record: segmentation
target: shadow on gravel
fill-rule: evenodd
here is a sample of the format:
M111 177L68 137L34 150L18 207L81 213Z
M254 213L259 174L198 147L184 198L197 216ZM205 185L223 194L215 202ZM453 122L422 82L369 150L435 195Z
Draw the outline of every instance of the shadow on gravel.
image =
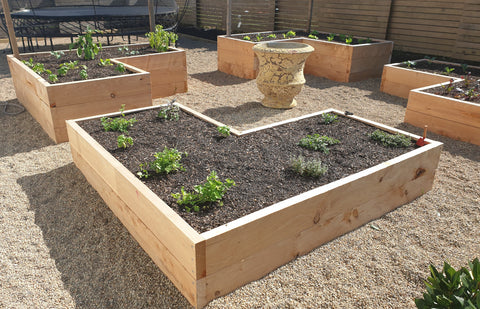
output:
M480 146L456 140L437 134L432 132L428 132L427 138L444 143L442 151L446 151L455 156L460 156L468 159L473 161L480 162ZM397 128L420 136L423 134L423 128L419 128L414 126L407 123L402 123L397 126Z
M72 162L51 172L21 178L17 181L29 198L30 208L35 212L35 223L42 231L44 240L59 271L64 285L74 299L77 308L191 308L187 301L153 262L114 215Z
M245 79L231 75L218 71L213 71L209 72L190 74L190 77L206 83L209 83L215 86L228 86L241 84L246 83L250 81L249 79Z
M5 101L0 101L1 105L0 106L0 130L2 137L0 140L0 157L10 156L19 153L27 152L47 146L54 145L54 143L44 131L38 123L26 110L17 115L10 115L5 113L3 103L11 104L7 106L7 113L14 113L20 110L12 104L22 105L16 99Z

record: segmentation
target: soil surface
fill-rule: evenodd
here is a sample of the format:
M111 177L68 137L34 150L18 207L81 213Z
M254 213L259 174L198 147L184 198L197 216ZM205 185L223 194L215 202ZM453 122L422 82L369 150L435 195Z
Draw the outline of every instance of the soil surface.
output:
M154 160L153 154L167 147L189 154L181 160L187 171L149 177L145 182L147 186L188 222L195 229L201 233L270 205L376 165L413 149L413 142L410 148L398 148L384 147L368 137L376 128L352 119L340 116L338 121L331 124L324 124L320 116L313 117L240 136L231 135L225 139L218 133L214 125L203 121L187 113L181 112L179 121L162 120L156 117L157 110L127 115L127 119L134 118L138 120L129 131L129 135L134 139L134 145L126 149L117 149L117 137L121 133L104 131L99 119L82 122L81 126L89 133L135 175L139 170L139 164ZM207 209L196 213L187 213L182 206L178 206L171 194L179 192L183 185L188 192L193 191L193 186L204 183L210 171L216 171L222 182L227 178L233 179L236 183L224 197L224 206L212 205ZM301 176L291 168L290 159L301 156L308 160L320 160L329 167L327 173L317 178ZM315 134L325 135L340 140L340 144L331 146L328 154L303 148L297 145L301 138Z
M448 76L459 78L465 78L466 75L470 73L473 78L480 79L480 68L468 65L464 67L460 64L448 64L432 61L418 61L415 60L411 61L407 61L411 63L409 69L416 70L438 74ZM400 67L407 68L408 66L408 62L400 63Z
M306 38L310 35L303 31L297 31L293 33L295 34L284 38L284 34L287 34L287 31L273 31L271 32L257 32L240 34L236 34L232 35L233 38L245 40L245 36L249 37L248 41L257 42L263 42L275 40L279 40L297 38ZM369 43L372 41L369 39L358 38L352 37L352 42L348 45L355 45ZM333 39L329 40L337 43L341 43L345 44L345 39L349 35L345 35L335 34L334 35ZM316 39L325 41L329 41L328 37L330 34L317 32L315 35Z
M441 86L424 90L426 92L435 94L464 101L475 103L480 103L480 79L475 79L472 77L467 77L469 78L456 82L450 81L449 83Z

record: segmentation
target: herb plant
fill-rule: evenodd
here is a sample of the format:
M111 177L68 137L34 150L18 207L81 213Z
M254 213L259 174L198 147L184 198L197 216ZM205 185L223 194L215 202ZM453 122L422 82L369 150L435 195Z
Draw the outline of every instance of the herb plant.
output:
M112 64L110 59L100 59L99 62L99 66L105 67L107 66L111 66L114 64Z
M277 39L276 34L270 34L266 37L272 39L276 39L276 37Z
M416 62L414 61L406 61L402 63L405 64L409 69L415 66L416 64Z
M321 162L321 160L314 159L312 160L306 160L303 156L299 156L291 159L291 167L299 174L303 176L315 177L319 177L324 175L328 171L328 167Z
M95 59L95 57L99 52L101 50L102 46L100 42L97 44L93 42L93 34L98 33L102 33L102 31L97 30L93 30L87 27L87 32L83 35L79 35L75 41L69 45L70 50L76 48L77 56L86 60L91 60Z
M133 138L129 136L127 136L123 134L122 134L117 137L117 144L118 148L123 148L125 149L133 145Z
M340 141L336 139L326 136L321 136L318 134L314 134L312 135L308 135L300 140L298 144L300 146L311 150L320 151L327 154L329 153L329 149L328 146L334 145L340 143Z
M217 131L219 132L222 137L226 137L230 136L231 132L230 134L230 127L229 127L225 125L226 126L219 126L217 127Z
M163 52L167 51L170 45L175 43L178 39L178 35L172 32L171 32L164 30L162 25L156 25L155 30L156 31L152 32L146 33L146 36L149 40L150 46L158 52Z
M330 113L323 113L321 117L323 123L326 124L330 124L338 121L338 116L336 114Z
M400 134L391 134L387 132L378 129L374 131L374 132L370 134L370 138L373 140L378 142L384 146L389 147L400 148L404 148L409 147L412 143L411 138L407 136Z
M446 75L450 75L455 69L456 68L451 68L447 66L444 68L444 70L443 74Z
M150 170L158 174L167 174L178 171L184 171L185 169L181 163L182 155L187 156L187 152L183 153L174 148L168 148L165 146L163 152L158 152L154 154L155 160L141 164L140 165L140 171L136 174L141 178L148 178L150 175Z
M245 36L241 39L248 41L251 41L251 38L249 36Z
M64 54L64 52L62 51L52 51L49 53L57 59L60 59Z
M313 39L318 39L318 37L312 34L310 34L309 33L308 38Z
M459 308L466 309L476 309L480 308L480 263L477 257L473 261L468 263L469 269L463 267L457 271L445 261L442 272L439 272L434 265L430 264L430 276L425 283L427 292L423 293L423 298L419 298L415 299L416 306L420 309L440 308L451 309Z
M115 70L122 73L126 71L126 69L124 65L125 64L120 63L116 63L118 64L116 65Z
M468 64L463 63L462 65L461 63L462 70L464 74L467 74L468 70Z
M234 181L230 179L225 179L225 183L219 180L216 172L212 171L204 184L194 186L194 192L186 192L183 186L180 193L172 193L172 197L176 199L178 204L185 207L186 212L194 211L199 212L201 208L206 209L213 203L218 202L221 207L223 205L222 198L228 189L235 185Z
M88 79L88 74L86 68L82 69L79 73L79 74L82 80L84 80Z
M157 117L162 119L169 120L177 121L179 118L179 114L180 108L176 105L172 104L176 101L174 100L168 103L168 104L160 109L157 115Z
M282 36L285 38L292 38L296 36L296 32L295 32L291 30L287 32Z
M335 38L336 34L335 33L331 33L327 36L327 40L329 41L333 41Z
M125 116L123 112L125 108L125 105L122 105L121 109L120 107L121 116L115 118L103 117L100 119L105 131L119 131L125 133L127 132L129 127L133 126L133 124L138 121L134 118L128 119L130 120L125 119Z
M33 59L31 58L28 59L30 60L22 60L22 63L31 68L33 68L34 64L33 63Z
M259 33L256 37L256 41L258 42L262 41L262 37Z
M50 82L55 83L58 81L58 76L55 74L52 73L48 75L48 78Z
M353 40L353 37L350 35L348 35L345 39L345 43L348 45L352 44Z

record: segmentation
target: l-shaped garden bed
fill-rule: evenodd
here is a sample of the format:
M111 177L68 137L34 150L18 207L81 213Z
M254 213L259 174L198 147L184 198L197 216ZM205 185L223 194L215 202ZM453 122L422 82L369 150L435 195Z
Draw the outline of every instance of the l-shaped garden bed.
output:
M128 130L134 145L124 150L117 149L117 132L104 132L100 121L101 117L119 117L119 113L67 121L70 145L74 162L116 215L159 267L195 307L202 307L212 300L264 275L287 262L416 198L431 189L443 144L427 139L425 146L393 150L370 140L368 135L378 128L388 132L405 134L414 141L420 137L354 116L345 116L340 111L330 110L243 132L232 131L234 136L221 137L216 129L222 124L182 106L180 121L159 120L155 115L164 107L151 107L125 113L126 118L139 120ZM201 212L188 212L176 203L171 193L179 193L183 185L188 192L192 190L191 184L203 181L213 169L221 179L232 178L237 184L226 193L223 206L213 205ZM141 180L136 176L140 164L153 158L153 154L165 147L176 147L179 151L189 153L182 160L185 170ZM295 173L289 163L292 157L301 155L308 159L320 159L329 168L321 178L304 177ZM317 133L339 139L340 143L330 147L328 153L320 153L299 147L298 140L308 135ZM340 120L330 125L323 124L321 114L337 114Z

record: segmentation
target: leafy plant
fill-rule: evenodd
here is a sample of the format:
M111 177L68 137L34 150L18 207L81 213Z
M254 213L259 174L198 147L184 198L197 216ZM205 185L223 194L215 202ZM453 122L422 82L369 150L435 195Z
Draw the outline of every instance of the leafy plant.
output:
M430 263L430 276L425 283L427 292L423 293L423 298L416 298L415 303L418 309L440 308L453 309L457 308L470 309L476 309L480 308L480 263L477 257L473 261L468 263L469 269L463 267L457 271L446 262L445 262L441 273Z
M179 118L179 114L180 108L176 105L172 104L176 101L174 100L168 103L168 104L160 109L156 117L167 120L172 120L177 121Z
M123 63L117 63L116 68L115 66L115 70L122 73L126 71L126 69Z
M256 37L256 41L258 42L262 41L262 37L259 33Z
M77 56L81 58L83 55L83 59L88 60L93 60L102 48L102 46L100 42L97 44L93 42L93 34L98 33L102 33L102 31L97 30L93 30L87 27L87 32L83 35L79 35L74 42L70 44L69 49L71 50L75 48L77 53Z
M313 159L315 160L310 160L306 161L303 156L299 156L291 159L291 167L299 174L303 176L315 177L319 177L324 175L328 171L328 167L321 162L321 160Z
M446 75L450 75L455 69L456 68L451 68L447 66L444 68L444 70L443 74Z
M187 152L183 153L174 148L168 148L165 146L163 152L158 152L154 154L155 160L148 162L140 164L140 171L136 174L141 178L148 178L150 175L150 170L158 174L162 173L167 174L181 170L184 171L185 169L181 163L182 155L187 156Z
M56 83L58 80L58 76L55 74L50 73L48 76L49 81L53 83Z
M248 41L251 41L251 38L249 36L245 36L241 39Z
M387 132L378 129L371 133L369 137L373 140L378 142L384 146L389 147L403 148L408 147L412 144L411 138L407 136L400 134L391 134Z
M443 95L448 95L454 88L454 84L453 86L454 79L450 79L449 84L443 85L440 86L443 88Z
M218 202L221 207L223 205L222 198L228 189L235 185L234 181L228 178L223 182L219 180L216 172L212 171L204 184L194 186L194 191L190 193L186 192L183 186L180 193L172 193L172 197L176 199L178 204L184 206L187 212L195 211L196 212L200 211L201 207L205 209L213 203Z
M82 69L79 73L79 74L82 80L84 80L88 79L88 74L86 68Z
M99 62L99 66L105 67L107 66L111 66L114 64L112 64L110 59L100 59Z
M416 62L414 61L406 61L402 63L405 64L409 69L415 66L416 64Z
M136 50L129 51L129 48L126 46L122 46L117 49L123 54L128 55L137 55L140 53L138 52L140 51Z
M344 34L340 34L338 35L340 40L340 41L345 42L346 38L346 35Z
M38 74L43 74L41 73L48 72L46 73L51 74L51 71L45 68L43 63L35 63L32 68L33 71Z
M335 33L331 33L327 36L327 40L329 41L333 41L335 38L336 34Z
M117 144L118 148L123 148L125 149L133 145L133 138L129 136L127 136L123 134L122 134L117 137Z
M325 135L321 136L318 134L314 134L312 135L308 135L300 140L298 144L300 146L309 149L322 152L328 154L329 150L328 146L334 145L340 143L340 141L336 139L326 136Z
M119 131L125 133L127 132L129 127L133 126L133 124L138 121L134 118L128 119L130 120L125 119L125 116L123 112L125 108L125 105L122 105L120 109L121 115L120 117L112 118L107 117L103 117L100 119L103 127L105 131Z
M296 32L295 32L291 30L289 31L284 34L284 38L292 38L296 36Z
M464 74L467 74L468 66L468 64L463 63L462 65L461 63L462 70Z
M310 33L310 34L318 37L320 33L318 31L314 30L313 29Z
M31 59L30 57L28 61L26 60L22 60L22 64L23 63L27 66L31 68L33 68L34 65L32 57Z
M219 126L218 125L217 130L222 136L222 137L226 137L230 136L231 133L230 132L231 128L225 125L223 126Z
M162 25L156 25L155 30L156 31L152 32L146 33L146 36L149 40L150 46L158 52L163 52L167 51L170 45L175 43L178 39L178 35L172 32L171 32L164 30Z
M323 124L330 124L335 122L338 121L338 116L336 114L330 113L325 113L321 116Z
M353 40L353 37L350 35L348 35L345 39L345 43L349 45L352 44Z
M269 34L267 37L267 38L276 39L277 38L276 34Z
M52 51L49 53L57 59L60 59L64 54L64 52L62 51Z
M308 38L314 39L318 39L318 37L312 34L310 34L309 33Z

